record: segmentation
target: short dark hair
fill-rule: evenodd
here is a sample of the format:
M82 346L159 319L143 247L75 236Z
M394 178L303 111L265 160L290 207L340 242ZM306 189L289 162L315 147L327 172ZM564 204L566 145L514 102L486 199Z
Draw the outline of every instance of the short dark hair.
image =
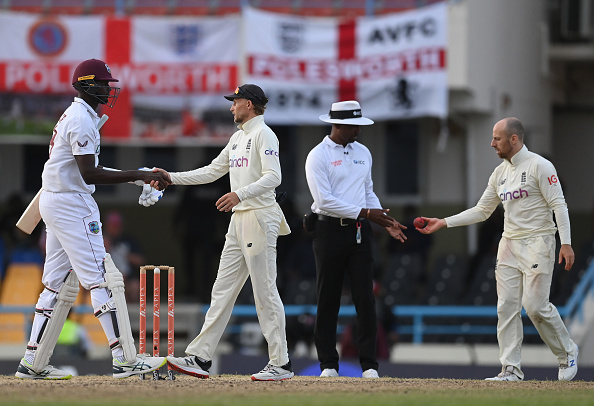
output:
M254 109L254 113L257 115L263 115L265 110L267 106L258 104L252 101Z
M511 117L506 120L506 125L505 129L507 137L511 137L514 133L518 136L519 140L523 142L524 138L524 128L520 120L514 117Z

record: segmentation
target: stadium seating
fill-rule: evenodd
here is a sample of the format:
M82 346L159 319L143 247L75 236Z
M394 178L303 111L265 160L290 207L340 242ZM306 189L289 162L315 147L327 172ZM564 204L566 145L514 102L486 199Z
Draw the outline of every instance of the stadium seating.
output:
M485 255L480 260L478 266L474 269L468 270L471 274L469 283L463 300L464 304L477 306L496 305L497 299L495 274L496 256L494 255Z
M551 300L554 304L559 305L565 304L582 278L589 266L594 260L594 241L584 243L584 246L577 252L576 261L570 272L564 271L564 263L560 265L556 263L555 272L559 275L556 279L554 274L555 290L551 292ZM558 253L558 248L556 252Z
M418 292L418 287L423 277L422 262L418 254L398 253L391 256L389 260L383 276L382 283L384 294L384 303L389 306L408 304L415 304Z
M444 0L376 0L372 2L371 10L367 10L367 1L363 0L289 0L281 2L273 0L252 0L248 3L257 8L280 13L310 16L333 16L348 17L363 16L369 11L376 15L405 11ZM196 16L236 14L241 12L243 0L127 0L122 2L124 9L120 12L130 15L192 15ZM0 9L4 9L39 14L65 15L100 14L112 15L117 13L117 0L4 0L0 5Z
M285 290L284 294L282 296L283 303L286 305L295 305L316 304L316 281L305 279L300 281L295 281L289 284Z
M103 346L107 345L107 339L99 321L94 315L92 310L90 311L82 309L84 311L76 312L71 319L81 325L85 330L90 340L94 345ZM84 306L85 309L92 309L91 299L89 291L79 286L79 292L74 306Z
M11 264L7 267L6 274L0 290L0 306L31 308L27 315L23 312L11 313L0 313L0 342L5 343L26 343L29 338L28 336L34 312L34 307L43 288L41 281L43 271L41 266L36 263L20 263L16 264Z
M441 256L437 259L430 273L423 300L423 304L434 305L451 305L458 304L459 298L463 288L463 283L466 277L466 261L462 256L451 254Z

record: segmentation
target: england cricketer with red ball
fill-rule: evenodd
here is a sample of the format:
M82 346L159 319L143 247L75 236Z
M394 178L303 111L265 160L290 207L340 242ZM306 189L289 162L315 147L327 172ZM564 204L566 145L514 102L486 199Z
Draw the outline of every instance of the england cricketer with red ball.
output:
M482 196L476 206L456 215L443 219L422 217L429 222L425 228L416 227L420 233L430 234L444 227L454 227L468 225L486 220L501 202L504 208L504 231L498 247L496 271L498 300L497 309L498 317L497 334L500 350L501 373L486 380L501 381L521 381L524 376L521 366L521 350L523 326L520 312L523 307L543 340L554 354L559 363L558 380L569 381L576 377L577 369L578 346L571 338L556 307L548 301L555 262L555 235L558 229L561 242L558 263L565 261L565 270L570 271L575 258L571 245L570 224L568 210L555 168L551 162L528 150L524 143L524 127L518 118L509 117L501 120L494 125L491 145L503 161L494 171ZM553 220L553 212L557 225Z

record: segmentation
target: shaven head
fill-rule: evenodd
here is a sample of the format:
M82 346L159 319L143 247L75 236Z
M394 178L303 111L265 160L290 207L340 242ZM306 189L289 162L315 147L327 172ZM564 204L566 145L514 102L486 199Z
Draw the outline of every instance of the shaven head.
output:
M510 137L515 134L523 144L524 138L524 128L520 120L514 117L505 118L506 122L505 131L507 136Z
M495 149L500 158L510 160L518 152L522 149L523 145L524 131L523 126L517 118L509 117L501 120L496 123L493 128L493 138L490 145Z

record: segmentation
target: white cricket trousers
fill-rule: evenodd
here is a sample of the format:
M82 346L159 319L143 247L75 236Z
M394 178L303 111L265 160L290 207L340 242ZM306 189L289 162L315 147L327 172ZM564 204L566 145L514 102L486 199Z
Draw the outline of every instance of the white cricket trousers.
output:
M45 286L55 290L59 290L69 270L73 268L82 286L86 289L103 282L103 260L106 254L104 244L99 209L91 194L71 193L52 193L44 190L40 197L40 212L47 227L46 256L42 281Z
M276 284L276 245L281 222L284 222L284 216L279 206L276 204L268 208L234 212L231 218L224 247L221 256L217 277L213 286L210 306L200 333L187 347L186 354L197 356L205 360L212 360L214 352L229 321L236 300L249 275L251 280L258 319L264 336L268 344L270 364L277 366L284 366L289 360L286 336L284 308Z
M555 259L555 235L546 235L522 239L510 239L502 237L499 244L496 273L498 301L497 308L498 317L497 336L500 349L500 361L503 366L513 366L515 374L522 379L524 375L521 369L521 346L523 338L523 326L521 318L521 310L523 306L542 339L561 363L566 363L568 354L573 355L576 347L555 306L549 302L549 297Z

